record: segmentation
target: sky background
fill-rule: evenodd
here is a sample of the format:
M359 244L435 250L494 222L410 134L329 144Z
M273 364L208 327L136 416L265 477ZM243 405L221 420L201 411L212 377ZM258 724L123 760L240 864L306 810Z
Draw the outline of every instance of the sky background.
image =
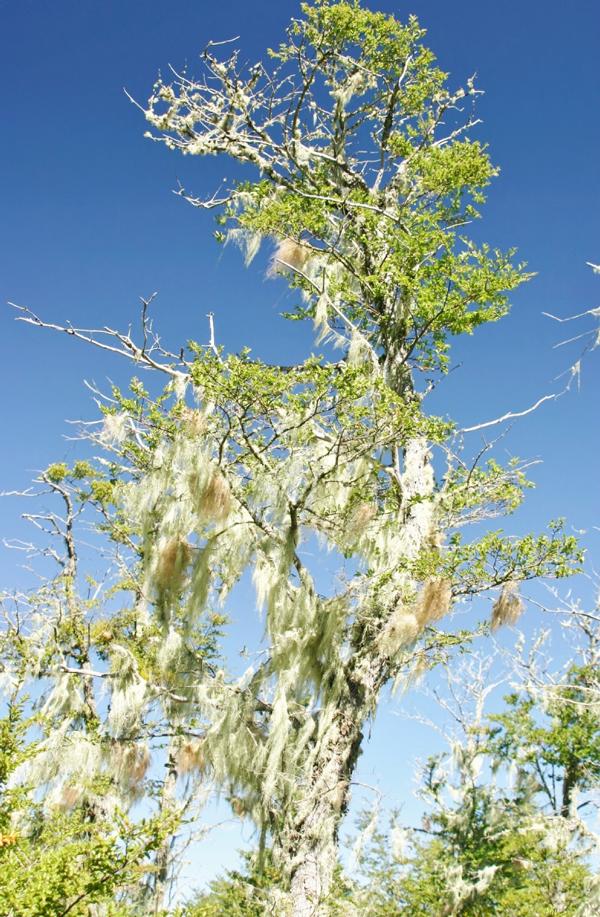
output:
M48 320L92 327L124 327L138 319L138 297L159 291L154 315L166 343L176 348L189 338L208 341L206 312L214 311L218 342L231 352L249 345L257 357L282 361L301 358L312 348L310 326L290 325L278 316L290 303L283 281L266 280L267 248L247 271L234 247L223 249L213 241L213 216L193 209L171 192L180 179L194 194L211 194L233 169L219 160L184 159L145 139L143 115L125 98L123 87L143 103L159 71L171 64L200 72L198 54L208 41L240 36L241 58L251 63L277 42L299 4L285 0L221 0L217 3L143 0L0 0L2 135L0 146L0 299L25 304ZM467 425L527 407L541 395L561 389L583 343L554 348L559 341L590 326L586 322L562 326L542 316L543 311L565 316L598 306L600 281L585 264L600 261L600 129L599 6L593 1L496 3L468 0L372 1L370 7L404 17L415 12L428 31L427 41L456 86L477 72L482 124L473 135L488 143L502 174L493 184L476 236L502 248L516 246L537 277L514 294L512 316L456 344L453 363L460 365L434 395L430 408ZM4 446L0 452L0 489L25 488L36 471L54 461L75 459L81 446L65 439L65 419L95 419L95 407L82 380L126 382L134 368L66 338L16 323L9 307L0 308L0 406ZM598 479L600 353L584 361L580 390L575 389L514 425L503 444L504 453L544 461L533 469L536 489L507 529L518 532L543 527L550 518L565 516L597 558L594 527L600 523ZM413 758L427 749L428 735L399 719L397 701L385 705L361 763L359 780L380 785L391 805L409 799ZM238 834L212 836L193 868L201 882L222 863L232 862ZM26 538L17 500L0 500L0 535ZM19 584L18 557L0 547L0 572L4 586ZM537 624L532 610L525 626Z

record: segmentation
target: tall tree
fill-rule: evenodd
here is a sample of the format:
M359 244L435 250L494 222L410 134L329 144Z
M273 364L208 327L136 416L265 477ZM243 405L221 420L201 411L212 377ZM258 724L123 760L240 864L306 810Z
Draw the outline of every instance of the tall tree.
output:
M263 364L244 353L229 357L214 343L169 355L145 330L142 344L107 328L99 335L70 327L68 331L170 376L165 398L153 403L136 382L132 398L115 391L107 414L120 460L112 470L120 482L113 491L143 569L138 593L161 642L156 658L172 717L195 712L209 722L201 753L235 796L237 809L253 817L271 846L274 870L284 877L294 917L323 913L336 861L337 836L368 719L374 715L384 685L442 657L446 647L465 638L435 628L456 600L499 587L493 624L514 620L521 608L517 583L535 576L566 576L578 563L577 546L555 523L545 535L512 539L495 530L467 544L459 527L513 510L527 485L522 465L464 457L452 424L426 414L425 397L448 368L449 339L507 314L509 293L528 276L508 255L474 243L463 234L483 200L483 190L496 172L484 147L470 136L477 119L467 114L478 92L473 83L453 91L423 41L424 32L413 17L405 24L351 2L315 1L291 24L285 43L270 53L271 63L240 70L237 53L224 59L209 47L203 55L204 79L176 75L172 83L158 80L145 112L155 139L188 155L224 155L247 167L248 178L206 201L181 191L196 206L218 209L218 239L239 242L249 263L265 238L276 246L270 272L286 277L301 301L289 318L312 319L326 354L294 366ZM211 616L246 571L251 571L259 606L265 606L268 650L262 663L236 683L218 671L211 684L195 661L189 635ZM340 566L327 587L318 586L307 545L324 545ZM148 676L137 661L135 628L127 629L137 684ZM280 914L289 904L285 895L273 905ZM46 324L27 311L21 317L34 324ZM330 344L342 351L334 361Z
M422 41L424 33L413 17L405 26L389 16L364 10L357 2L302 4L303 17L290 25L287 41L270 54L274 68L259 64L242 74L236 53L223 61L209 49L203 55L207 76L198 82L184 75L156 85L145 114L158 140L188 155L224 155L255 168L256 178L237 183L220 199L185 196L198 207L220 207L221 239L240 242L249 263L264 238L275 241L272 272L285 274L303 298L291 318L312 317L320 339L346 352L339 364L312 359L299 368L265 367L244 358L202 360L192 371L193 381L215 410L207 416L203 439L220 468L216 480L229 499L227 522L208 532L191 575L217 590L252 565L260 603L267 606L270 657L252 677L250 703L236 695L212 733L213 756L223 773L243 787L251 811L272 833L276 863L290 876L294 914L315 914L328 889L335 860L335 839L368 718L374 713L381 688L401 671L424 633L449 610L453 598L498 585L505 586L501 614L510 617L519 606L514 584L540 573L565 573L570 546L556 535L514 543L495 533L468 547L452 531L462 522L518 504L523 477L517 467L476 469L452 458L443 483L436 483L431 447L448 441L448 426L423 412L426 382L447 368L448 338L506 314L508 293L528 276L505 255L460 235L483 199L482 190L496 172L483 146L469 135L477 121L462 113L478 93L472 82L454 92ZM320 596L300 543L315 536L355 564L356 574L341 587ZM255 706L258 688L271 692L267 710ZM167 462L172 474L182 464L174 454Z

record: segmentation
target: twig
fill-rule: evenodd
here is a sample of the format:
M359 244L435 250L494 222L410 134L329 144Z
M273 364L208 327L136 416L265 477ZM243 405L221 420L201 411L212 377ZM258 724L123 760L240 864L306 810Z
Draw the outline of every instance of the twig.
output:
M500 417L493 420L465 428L460 429L458 433L468 433L473 432L514 419L525 416L533 412L543 403L549 400L555 400L563 392L542 396L535 404L524 410L519 412L508 412Z

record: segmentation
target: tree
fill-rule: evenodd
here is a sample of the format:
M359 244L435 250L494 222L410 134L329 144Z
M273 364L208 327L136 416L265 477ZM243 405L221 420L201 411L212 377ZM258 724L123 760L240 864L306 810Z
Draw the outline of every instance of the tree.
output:
M599 731L596 682L574 692L573 673L586 670L591 681L597 647L597 626L590 628L579 614L579 618L592 640L578 647L561 674L553 674L543 651L546 634L537 637L529 654L510 658L510 670L498 681L491 677L499 662L488 655L485 662L472 656L447 674L448 686L436 696L449 721L443 732L450 750L430 757L423 769L418 791L427 807L419 829L404 826L396 814L389 833L374 831L362 856L362 887L356 892L358 912L373 917L404 915L486 915L492 913L522 917L593 914L597 908L594 878L589 861L598 849L592 820L584 821L588 807L597 803L598 775L593 772ZM579 774L577 788L573 777L572 791L589 792L566 812L558 799L561 782L556 772L556 760L567 761L566 772ZM502 713L486 714L489 695L508 679L524 686L506 697ZM372 815L366 815L367 831L376 823Z
M82 785L78 794L74 785L64 784L62 795L55 805L48 807L36 791L40 787L10 783L19 768L32 763L43 747L43 739L31 740L31 729L49 727L41 713L28 717L25 713L27 698L21 695L21 686L17 677L7 694L5 715L0 721L0 911L8 917L35 917L42 914L67 915L88 915L91 905L103 905L110 917L125 917L131 913L124 898L124 891L144 878L153 856L163 839L165 827L154 819L135 824L117 809L100 811L99 800L107 797L106 787L102 788L98 777L88 782L85 800Z
M281 876L275 872L268 862L269 858L262 855L260 851L245 855L246 869L241 872L237 870L227 872L224 877L217 878L211 883L208 891L199 893L185 909L185 917L218 917L225 914L235 917L260 917L269 912L273 891L281 886ZM334 871L333 880L326 903L330 917L354 917L359 913L364 913L359 908L363 906L366 896L359 894L355 885L344 873L338 865Z
M514 698L506 697L507 713L483 718L483 708L474 711L466 705L455 709L456 719L465 737L453 739L451 764L442 757L430 759L422 792L432 807L425 821L430 838L416 842L411 869L398 885L399 899L406 901L405 913L459 914L480 915L495 912L528 917L557 914L577 914L585 901L591 876L586 860L590 846L582 842L577 826L562 812L546 811L539 777L522 764L521 755L544 763L549 744L540 733L534 736L525 729L513 735L517 747L499 741L496 724L511 716ZM569 726L563 721L552 739L558 748L568 741ZM490 682L485 687L474 679L469 690L484 701ZM534 715L544 717L544 698L539 694Z
M169 354L150 333L143 304L143 343L107 328L100 335L71 327L69 332L170 376L164 396L153 401L137 380L127 395L115 390L104 414L116 457L109 467L110 496L141 569L132 614L118 625L139 697L159 696L171 722L202 718L202 754L218 781L230 788L238 810L254 818L268 844L284 890L273 906L283 913L288 888L294 917L323 912L337 858L337 836L368 719L374 715L382 688L416 666L429 666L467 636L437 629L454 602L499 587L493 624L513 621L521 609L517 584L536 576L565 576L581 559L574 540L553 523L546 534L515 539L494 530L469 543L461 539L460 527L516 509L527 484L522 464L466 458L453 424L425 413L425 397L448 368L449 339L507 314L509 292L529 276L506 255L463 236L496 169L470 132L478 122L461 111L479 93L471 80L465 89L450 90L413 16L406 25L354 3L317 0L290 27L286 42L270 53L274 69L259 64L241 73L237 54L222 60L209 47L203 56L206 74L200 82L178 74L171 84L158 80L145 112L155 139L188 155L227 155L249 171L223 195L204 200L180 191L196 206L218 209L218 239L239 242L249 263L265 238L275 243L271 272L286 277L300 300L290 319L312 319L327 352L294 366L264 364L245 352L227 356L215 343ZM211 681L190 645L190 633L219 617L218 605L246 571L252 571L259 606L266 606L266 659L238 683L216 670ZM303 544L325 545L342 572L321 592ZM155 636L160 680L146 657L145 636ZM135 699L130 691L122 701L128 723ZM24 309L22 319L43 327L46 323ZM114 648L108 639L104 657L114 665ZM334 361L329 344L343 351Z
M218 917L223 914L234 915L238 917L260 917L268 910L271 888L279 886L280 878L263 856L260 863L250 856L246 856L247 872L233 871L227 874L225 878L219 878L213 881L208 892L199 894L186 909L186 917Z
M214 656L218 622L199 622L187 635L189 646L195 641L194 654L181 652L180 665L171 657L168 673L162 663L163 640L159 625L148 613L140 593L138 569L127 528L112 499L111 477L84 460L69 468L64 463L49 466L26 496L42 504L42 512L25 514L46 540L14 546L25 550L41 584L28 592L2 596L3 627L0 639L0 669L6 692L7 715L0 723L3 740L0 761L0 857L3 863L0 898L14 917L44 914L88 914L90 903L107 904L110 914L163 913L178 846L186 836L185 819L194 818L203 797L197 784L205 777L199 755L199 719L197 711L187 716L178 702L176 712L169 703L174 684L206 670ZM102 578L96 580L97 552L101 552ZM87 570L82 573L80 553L85 556ZM95 526L103 540L92 537ZM142 811L131 811L142 800Z
M597 706L598 688L598 652L595 644L590 654L592 660L580 665L573 664L567 671L565 681L547 692L543 721L537 714L536 689L534 685L506 696L507 712L492 718L497 725L494 737L498 753L517 762L524 771L530 773L538 791L543 793L552 812L566 818L570 818L577 803L577 794L597 785L600 778L600 725Z

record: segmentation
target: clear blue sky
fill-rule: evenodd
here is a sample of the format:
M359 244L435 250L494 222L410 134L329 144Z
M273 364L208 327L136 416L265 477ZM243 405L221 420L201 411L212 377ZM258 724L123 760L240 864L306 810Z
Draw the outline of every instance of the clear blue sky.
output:
M137 317L137 297L158 290L156 318L166 341L176 346L191 337L206 341L206 311L215 312L219 342L234 351L248 344L262 358L301 356L310 346L310 329L284 323L277 314L287 304L284 284L263 279L266 254L247 272L236 250L221 250L212 239L212 217L194 210L170 192L180 177L193 191L210 193L232 169L222 162L180 158L143 138L143 116L125 98L123 86L141 101L147 97L158 70L189 63L191 72L206 41L241 35L242 56L251 62L279 40L286 21L299 10L292 0L221 0L217 3L185 0L0 0L2 135L0 150L0 299L24 303L48 319L92 326L125 326ZM476 233L496 246L515 246L539 276L516 294L512 316L458 345L455 358L463 363L436 395L435 408L469 424L524 407L561 384L552 381L577 356L577 347L553 349L566 330L541 316L545 310L562 316L598 305L600 281L584 263L600 260L600 69L598 65L600 10L595 0L507 2L420 0L372 0L371 7L404 16L414 12L428 30L428 42L457 84L476 71L482 96L478 136L490 144L493 160L502 167ZM95 409L81 380L127 379L128 367L68 340L15 323L8 307L0 310L2 451L0 455L0 490L26 486L36 469L77 454L77 445L64 440L66 418L93 418ZM534 472L538 487L515 522L515 530L544 526L548 518L564 514L575 528L590 530L600 523L598 480L600 351L585 362L582 388L516 425L506 442L507 452L545 460ZM411 771L406 738L391 710L386 710L361 767L365 781L373 782L377 773L387 791L400 797L409 788ZM0 501L0 531L7 536L24 535L16 501ZM0 552L0 570L4 585L18 580L13 553ZM403 773L403 789L395 791L396 772ZM409 745L420 740L409 731Z

